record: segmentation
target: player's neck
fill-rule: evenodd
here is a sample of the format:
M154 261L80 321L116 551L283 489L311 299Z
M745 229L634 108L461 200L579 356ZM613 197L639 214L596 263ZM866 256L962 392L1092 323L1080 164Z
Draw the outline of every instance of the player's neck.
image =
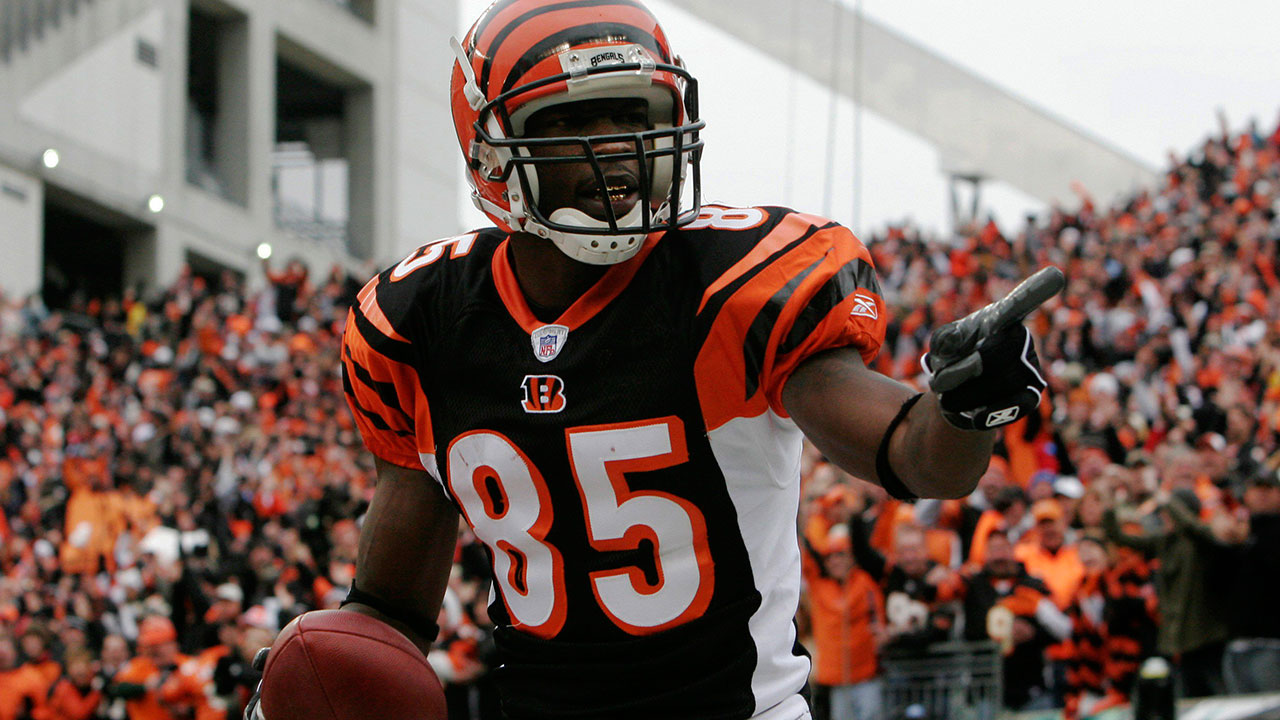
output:
M559 314L585 293L606 271L608 267L585 264L569 258L548 240L524 233L516 233L511 236L510 247L510 260L521 289L531 306ZM539 317L545 321L555 320Z

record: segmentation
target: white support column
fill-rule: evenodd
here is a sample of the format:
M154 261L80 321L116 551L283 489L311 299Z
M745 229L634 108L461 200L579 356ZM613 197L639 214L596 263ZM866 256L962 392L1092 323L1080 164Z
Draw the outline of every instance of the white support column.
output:
M8 298L21 298L41 289L43 273L43 209L44 199L43 186L39 179L0 164L0 250L4 259L0 264L0 289Z
M191 0L174 0L162 4L164 29L162 44L159 49L159 70L162 75L162 141L160 185L152 191L164 194L169 201L175 200L177 194L185 185L186 170L185 166L186 130L189 8Z
M249 17L249 59L250 77L248 85L249 104L248 155L249 171L248 188L249 210L255 224L265 235L274 228L274 200L272 188L272 153L275 146L276 124L276 54L275 27L271 13L272 3L259 3Z

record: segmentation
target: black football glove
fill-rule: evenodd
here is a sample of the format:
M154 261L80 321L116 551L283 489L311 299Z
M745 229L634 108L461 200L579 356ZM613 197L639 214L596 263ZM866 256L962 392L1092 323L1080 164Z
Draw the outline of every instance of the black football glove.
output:
M1060 292L1065 285L1065 278L1058 268L1048 267L1031 276L1002 299L933 331L929 351L922 361L929 378L930 388L939 395L943 417L955 427L965 430L991 429L1016 421L1037 407L1046 384L1029 331L1022 324L1023 318L1042 303Z
M260 707L261 701L262 681L260 680L253 694L244 711L243 720L265 720ZM251 663L251 667L259 672L263 672L270 647L263 647L257 651Z

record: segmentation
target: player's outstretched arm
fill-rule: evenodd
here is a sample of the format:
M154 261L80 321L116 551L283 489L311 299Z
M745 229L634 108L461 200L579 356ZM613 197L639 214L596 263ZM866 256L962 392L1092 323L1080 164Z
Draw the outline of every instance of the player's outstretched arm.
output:
M910 387L867 368L856 348L841 348L814 355L799 366L786 383L782 396L784 407L807 437L832 461L854 476L884 485L876 467L877 451L887 429L903 404L917 394ZM972 491L988 464L995 437L994 431L966 431L953 427L943 418L937 394L929 392L913 405L889 439L888 462L911 494L921 497L961 497Z
M934 330L924 364L930 375L930 391L922 394L868 369L854 349L838 349L810 357L796 369L782 391L783 404L799 426L826 455L851 474L877 482L898 497L960 497L971 492L989 462L995 429L1023 417L1038 405L1045 383L1029 332L1023 324L1025 316L1065 287L1065 278L1058 268L1048 267L1034 274L1003 298L957 321Z
M377 487L361 530L355 585L361 592L375 597L384 606L380 609L362 602L349 602L342 608L375 617L399 629L426 654L434 637L424 637L423 624L436 622L442 604L454 555L459 521L458 512L445 495L438 482L425 471L401 467L378 459L377 464Z

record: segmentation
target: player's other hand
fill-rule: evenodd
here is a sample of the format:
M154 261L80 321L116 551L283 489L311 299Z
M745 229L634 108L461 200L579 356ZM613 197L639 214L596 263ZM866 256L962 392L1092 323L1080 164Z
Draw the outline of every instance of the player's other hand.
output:
M922 360L932 390L938 394L943 415L953 426L965 430L991 429L1016 421L1037 407L1046 384L1030 334L1022 322L1026 315L1062 290L1066 279L1058 268L1048 267L1031 276L1003 298L965 317L936 329L931 336L930 351Z
M257 687L244 711L243 720L264 720L260 707L261 703L262 684L260 680ZM269 646L258 649L251 663L251 667L261 673L265 668L266 660L270 650Z

